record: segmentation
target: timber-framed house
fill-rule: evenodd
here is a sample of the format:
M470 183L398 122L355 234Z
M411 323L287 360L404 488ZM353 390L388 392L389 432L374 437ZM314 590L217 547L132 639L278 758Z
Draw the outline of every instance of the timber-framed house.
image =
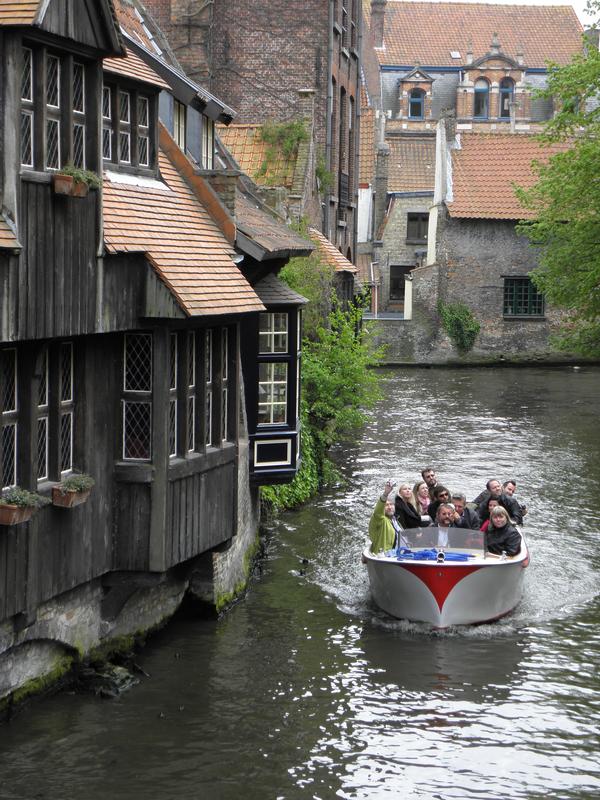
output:
M97 481L87 502L67 511L49 504L25 523L0 527L0 698L51 668L58 653L84 653L113 636L152 627L174 610L192 583L198 595L214 603L243 578L243 555L256 534L258 518L257 484L291 479L299 466L298 425L301 297L287 289L275 275L291 255L304 255L312 247L271 218L237 188L237 175L219 168L214 156L214 123L231 121L234 111L186 78L130 0L57 0L0 4L0 461L3 491L15 485L46 495L70 473L87 472ZM101 184L76 197L78 181L61 188L60 176L66 166L100 175ZM34 647L37 666L15 673L14 663L26 664Z

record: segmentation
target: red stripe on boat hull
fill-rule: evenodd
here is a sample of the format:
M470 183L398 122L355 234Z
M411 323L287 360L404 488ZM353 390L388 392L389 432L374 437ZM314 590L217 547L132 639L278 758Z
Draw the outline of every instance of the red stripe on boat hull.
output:
M477 571L482 568L478 566L459 566L402 564L402 568L412 573L424 583L434 597L441 612L445 601L447 597L454 587L463 579L472 573Z

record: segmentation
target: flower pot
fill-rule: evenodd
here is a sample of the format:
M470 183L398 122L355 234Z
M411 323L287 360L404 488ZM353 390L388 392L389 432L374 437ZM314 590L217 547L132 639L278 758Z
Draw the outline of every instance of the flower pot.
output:
M34 512L35 508L31 506L20 506L9 504L0 504L0 525L9 526L16 525L29 520Z
M63 491L59 485L52 488L52 504L57 507L66 508L72 508L86 502L91 492L91 489L80 491L70 490L72 491Z
M76 181L73 183L72 196L75 197L86 197L89 192L89 186L87 183L80 181Z
M73 176L59 173L54 173L52 177L54 190L55 194L64 195L72 195L74 181Z

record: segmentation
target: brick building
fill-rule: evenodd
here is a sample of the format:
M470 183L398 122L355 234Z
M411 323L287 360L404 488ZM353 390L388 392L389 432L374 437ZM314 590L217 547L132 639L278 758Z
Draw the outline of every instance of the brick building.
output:
M553 100L536 96L536 89L546 86L548 61L564 65L583 48L582 28L573 9L567 6L535 6L364 0L365 37L378 61L381 92L379 98L379 128L374 152L375 168L371 257L380 267L379 310L403 311L402 271L409 273L412 302L412 327L420 330L417 341L406 331L412 342L402 357L429 360L444 356L436 303L466 301L483 326L475 348L484 356L499 352L549 353L549 336L558 318L537 294L528 274L537 266L535 252L514 234L515 223L526 215L514 196L512 182L524 184L532 182L531 158L543 156L533 137L554 114Z
M236 110L238 124L260 124L269 120L286 121L303 115L301 91L314 91L314 162L312 191L319 196L320 218L311 220L350 261L355 258L357 206L358 142L361 8L359 0L306 0L300 4L285 0L216 0L208 5L188 0L146 0L145 4L165 33L176 58L191 77L204 83ZM323 179L328 171L332 180Z

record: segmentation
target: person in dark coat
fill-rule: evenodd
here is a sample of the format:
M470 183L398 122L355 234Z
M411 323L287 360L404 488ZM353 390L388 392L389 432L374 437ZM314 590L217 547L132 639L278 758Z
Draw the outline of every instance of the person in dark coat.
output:
M466 498L464 494L458 493L453 493L451 499L455 509L453 522L455 527L473 530L479 530L481 523L479 517L476 511L466 507Z
M399 486L395 501L395 516L403 529L422 527L421 516L414 504L414 500L412 488L409 484L404 483Z
M450 493L448 489L440 484L437 484L433 490L433 498L428 508L428 513L432 520L436 520L437 513L439 508L442 503L448 503L450 500Z
M431 500L433 498L433 492L435 488L438 484L437 477L434 469L430 466L424 468L421 472L422 479L427 484Z
M486 543L488 552L500 555L505 552L507 556L515 556L521 551L521 537L518 531L511 523L506 509L501 506L498 506L492 509L490 516L490 523L486 535Z
M487 503L490 498L497 499L500 506L504 507L513 521L518 524L522 524L523 520L523 516L518 502L513 498L503 492L502 485L498 479L490 479L486 485L486 491L481 493L473 502L477 504L477 512L480 519L485 519L487 508Z

